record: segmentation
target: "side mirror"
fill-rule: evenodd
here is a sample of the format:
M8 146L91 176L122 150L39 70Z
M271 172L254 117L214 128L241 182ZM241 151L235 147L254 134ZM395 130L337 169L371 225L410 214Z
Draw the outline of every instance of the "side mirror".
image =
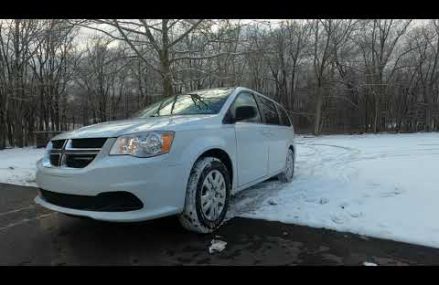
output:
M236 108L235 117L235 121L240 121L250 119L255 117L257 113L257 112L256 108L253 106L240 106Z

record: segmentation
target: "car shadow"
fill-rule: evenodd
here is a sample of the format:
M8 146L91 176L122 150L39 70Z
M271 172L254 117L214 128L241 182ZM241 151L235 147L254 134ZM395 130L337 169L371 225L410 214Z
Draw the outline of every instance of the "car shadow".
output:
M52 217L54 226L51 231L52 244L58 247L53 251L57 256L58 264L99 265L109 265L164 264L175 265L190 260L191 254L198 252L207 252L210 242L214 235L203 235L190 232L181 227L176 217L168 217L145 222L127 223L114 223L69 217L61 214L56 214L56 217Z

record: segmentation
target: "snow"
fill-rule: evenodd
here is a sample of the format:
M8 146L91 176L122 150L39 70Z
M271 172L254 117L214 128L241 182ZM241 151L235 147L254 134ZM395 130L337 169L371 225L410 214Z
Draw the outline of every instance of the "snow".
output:
M363 265L366 266L379 266L375 263L369 262L363 262Z
M439 133L419 133L415 134L338 135L315 137L298 137L295 177L291 184L283 184L276 180L267 181L239 193L233 200L229 217L237 216L269 220L359 234L361 238L376 237L435 247L439 249ZM34 178L36 162L44 155L44 149L25 148L0 150L0 183L6 183L35 186ZM219 245L215 243L211 250L217 249Z
M264 182L240 193L235 197L230 215L251 218L269 220L359 234L363 236L369 236L435 247L439 248L439 133L418 133L413 134L347 135L338 135L315 137L298 137L295 177L290 184L283 184L276 180Z
M209 248L209 253L211 254L217 252L222 252L225 248L227 244L227 242L220 240L216 239L212 239L214 240L211 240L211 246Z
M0 183L5 183L28 186L36 186L35 181L36 162L43 157L45 149L25 148L17 148L15 149L10 149L0 150Z

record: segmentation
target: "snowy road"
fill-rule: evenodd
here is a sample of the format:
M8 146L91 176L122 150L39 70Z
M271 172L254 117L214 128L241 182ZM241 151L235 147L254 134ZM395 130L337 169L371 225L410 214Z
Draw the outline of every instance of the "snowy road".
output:
M291 184L282 184L276 180L265 182L242 192L234 198L230 216L235 216L269 220L335 230L435 247L439 248L439 206L439 133L426 134L419 134L344 135L313 137L297 137L297 157L295 178ZM43 154L43 150L26 148L0 151L0 182L22 185L34 185L34 164Z
M430 246L439 247L439 223L437 219L439 215L439 134L385 134L381 135L334 136L310 137L299 137L297 148L296 175L292 183L285 185L275 181L268 181L241 193L234 200L234 214L242 217L263 219L330 229Z

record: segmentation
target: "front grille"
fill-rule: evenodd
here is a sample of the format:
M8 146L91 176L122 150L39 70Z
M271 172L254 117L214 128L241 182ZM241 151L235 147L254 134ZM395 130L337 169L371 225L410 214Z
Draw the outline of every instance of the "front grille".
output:
M54 149L62 149L64 145L65 141L66 140L53 140L52 143Z
M100 148L103 146L107 139L105 138L89 138L87 139L72 139L71 142L71 147L74 148Z
M80 210L111 212L118 212L138 210L143 208L143 203L134 195L128 192L121 191L115 192L107 192L101 193L95 196L91 196L77 195L58 193L40 189L40 194L41 198L49 203L62 207Z
M73 154L66 154L66 158L65 162L66 166L73 168L83 168L85 167L93 161L96 155L94 154L84 154L77 153Z
M95 158L98 154L105 143L107 139L105 138L88 138L86 139L56 140L52 140L52 148L50 151L50 162L52 166L59 167L83 168L90 164Z
M50 154L50 161L51 165L55 166L59 166L60 160L60 154Z

